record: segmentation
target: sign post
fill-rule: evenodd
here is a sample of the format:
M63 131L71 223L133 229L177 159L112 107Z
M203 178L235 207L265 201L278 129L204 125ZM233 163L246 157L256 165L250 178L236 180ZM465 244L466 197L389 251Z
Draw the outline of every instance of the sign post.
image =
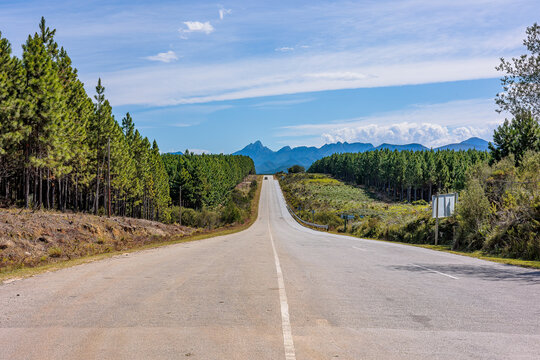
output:
M439 196L436 196L436 216L435 233L435 245L438 245L438 238L439 230L438 232L439 222L439 210L438 212L439 204Z
M432 196L432 210L433 208L432 216L435 220L435 240L434 244L438 246L439 228L439 218L442 218L452 216L455 210L455 207L458 201L458 193L452 193L450 194L441 194Z
M354 219L354 215L353 215L342 213L341 216L342 219L344 219L344 232L346 232L347 228L347 222L348 220L352 220Z

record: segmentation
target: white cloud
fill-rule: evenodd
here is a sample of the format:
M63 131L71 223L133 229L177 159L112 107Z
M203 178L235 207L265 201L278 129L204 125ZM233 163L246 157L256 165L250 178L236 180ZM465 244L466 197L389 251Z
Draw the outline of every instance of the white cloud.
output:
M146 57L146 59L154 61L158 61L166 63L170 63L170 62L178 60L178 57L174 51L170 50L171 51L160 53L156 54L158 55L150 56Z
M211 151L210 150L202 149L189 149L190 152L194 152L193 153L198 155L203 154L211 154Z
M427 146L436 147L451 143L460 142L474 136L490 140L494 130L503 120L504 116L495 112L495 105L493 99L472 99L436 104L418 105L398 111L389 112L348 120L338 120L330 123L318 124L308 124L283 127L279 135L283 137L308 136L319 136L323 143L332 143L340 141L355 142L368 142L377 145L384 143L402 144L411 143L420 143Z
M317 79L336 80L350 81L357 80L361 80L367 78L367 75L361 73L351 72L324 72L320 73L305 74L305 77Z
M150 67L125 70L107 74L91 75L89 83L99 76L106 81L110 101L114 106L133 104L156 105L170 105L200 103L267 96L332 90L420 84L497 77L495 67L499 61L497 57L475 58L461 58L415 61L398 63L378 62L374 59L366 59L362 53L336 53L307 56L296 56L289 58L248 59L241 61L203 65L181 63L174 66L162 67ZM319 74L315 76L306 76L306 74Z
M340 128L328 133L321 134L325 143L333 143L338 141L357 142L368 142L376 144L387 143L398 144L417 143L435 147L451 143L460 142L474 136L490 140L497 122L487 126L465 126L457 128L431 123L415 123L403 122L389 125L381 125L373 124L361 126Z
M186 27L185 28L181 28L178 30L181 34L188 33L201 32L206 34L210 34L211 33L215 30L214 28L209 21L203 23L198 21L185 21L184 23Z
M228 15L232 13L232 9L228 9L222 8L219 11L219 16L221 20L223 20L225 15Z
M261 107L265 108L276 107L282 107L286 106L293 105L310 102L314 100L313 98L302 98L298 99L278 100L273 100L261 102L253 105L251 106L256 107Z
M187 123L174 123L169 126L176 127L188 127L193 126L193 124Z
M295 48L293 47L279 47L281 48L276 48L275 51L280 52L290 52L295 50Z

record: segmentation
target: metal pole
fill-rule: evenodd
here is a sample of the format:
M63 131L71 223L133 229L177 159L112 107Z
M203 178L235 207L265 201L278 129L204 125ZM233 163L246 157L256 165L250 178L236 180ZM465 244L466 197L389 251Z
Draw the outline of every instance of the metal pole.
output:
M108 139L108 183L107 188L108 186L108 217L112 216L111 215L111 191L110 172L110 136Z
M435 210L436 217L435 234L435 245L438 245L438 232L439 220L438 211L439 197L440 196L436 195L436 202L435 200L436 206L436 212Z

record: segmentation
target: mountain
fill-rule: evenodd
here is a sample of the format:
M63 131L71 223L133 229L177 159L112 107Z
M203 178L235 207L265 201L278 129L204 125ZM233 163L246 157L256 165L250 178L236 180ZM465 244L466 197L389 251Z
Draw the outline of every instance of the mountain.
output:
M334 153L357 152L362 152L375 149L372 144L356 143L350 144L346 142L342 143L326 144L320 148L303 146L293 148L286 146L275 152L266 147L259 141L248 145L241 150L234 153L233 155L245 155L252 158L256 167L257 173L274 173L278 171L285 171L291 166L296 164L304 166L306 169L315 161L323 157L328 156Z
M349 153L362 152L380 149L398 150L399 151L407 150L418 151L427 150L430 148L415 143L402 145L386 144L386 143L376 147L369 143L352 143L342 142L327 144L319 148L302 146L293 148L289 146L283 147L277 151L273 151L261 143L261 141L257 141L232 154L235 155L243 155L251 157L254 161L257 173L274 173L280 171L285 171L294 164L303 165L307 169L315 161L321 158L337 153ZM479 138L474 137L459 143L446 145L438 148L435 150L462 150L475 149L484 151L488 149L488 142Z
M428 150L430 149L420 144L414 143L409 144L401 145L388 144L384 143L374 149L378 150L387 149L392 151L396 150L401 151L407 150L412 151L421 151Z
M481 151L488 151L488 143L487 141L477 137L473 137L459 143L450 144L437 148L437 150L457 150L455 151L462 150L475 149Z

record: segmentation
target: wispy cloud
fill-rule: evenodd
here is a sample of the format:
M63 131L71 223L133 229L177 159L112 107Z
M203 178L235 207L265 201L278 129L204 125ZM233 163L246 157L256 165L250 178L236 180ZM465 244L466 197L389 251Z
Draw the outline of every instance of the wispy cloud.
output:
M228 9L223 8L219 9L219 14L220 20L223 20L225 15L228 15L232 13L232 9Z
M127 70L101 75L109 88L109 97L114 105L140 104L149 105L169 105L203 103L218 101L332 90L420 84L475 79L492 78L498 75L494 68L499 61L497 57L437 59L396 63L380 61L366 58L362 53L336 53L313 56L295 56L291 58L264 59L239 61L209 65L196 65L180 64L166 68L158 67L151 67ZM340 58L339 63L334 62L336 57Z
M310 102L314 100L314 98L301 98L299 99L278 100L274 100L266 101L254 104L253 107L262 107L266 108L275 107L285 107L287 106L300 104Z
M194 21L185 21L184 24L186 26L179 29L178 30L181 34L196 33L198 32L207 34L207 35L211 33L215 30L214 28L209 21L202 23L204 22Z
M178 57L174 51L170 50L166 52L158 53L157 55L151 56L146 57L146 59L154 61L164 62L165 63L169 63L178 60Z
M455 142L459 142L474 136L490 140L494 130L503 120L504 116L495 112L495 105L493 99L474 99L454 101L444 103L419 105L408 107L402 110L345 120L338 120L321 124L305 124L282 127L278 135L282 137L312 136L320 138L322 143L333 143L338 141L357 142L369 142L377 145L384 143L404 144L409 143L418 143L434 147Z
M172 123L174 124L170 124L170 126L175 127L181 127L179 128L185 127L189 127L194 125L195 124L185 123Z
M295 48L293 47L278 47L280 48L276 48L275 51L280 52L291 52L295 50Z
M319 73L305 74L305 77L310 78L331 80L346 81L361 80L367 78L367 75L360 73L354 72L350 72L344 71L346 72L325 72Z

